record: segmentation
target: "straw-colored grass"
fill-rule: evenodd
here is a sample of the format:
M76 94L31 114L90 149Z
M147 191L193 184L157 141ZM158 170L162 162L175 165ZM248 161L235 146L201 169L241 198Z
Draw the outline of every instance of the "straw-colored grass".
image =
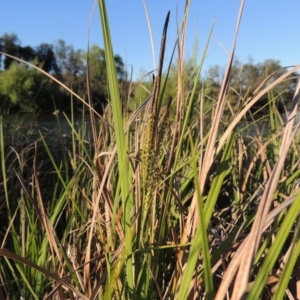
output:
M177 95L164 107L162 101L167 84L171 61L164 72L163 64L169 13L164 24L158 69L154 74L153 88L148 98L132 113L128 113L129 99L120 99L107 13L104 0L99 0L99 5L106 56L110 100L103 116L97 115L90 105L66 87L72 95L86 104L92 126L90 138L85 127L85 115L80 130L75 125L74 116L65 117L69 122L71 135L68 143L62 135L58 151L41 131L39 139L26 145L6 147L3 136L3 120L0 116L1 212L0 299L78 299L243 299L296 299L300 297L299 260L299 219L300 199L297 179L300 173L299 168L297 128L294 123L298 102L300 85L296 89L288 122L284 125L271 97L269 101L269 114L265 121L270 131L262 134L261 123L245 117L251 107L274 87L300 68L296 65L267 86L264 81L251 97L240 95L243 100L232 114L223 112L230 104L227 98L230 74L244 4L242 0L232 48L219 96L210 110L202 109L208 106L204 85L198 96L196 90L206 53L206 49L200 63L194 65L193 89L187 88L183 72L183 53L189 5L188 1L174 50L178 52L178 70ZM174 108L175 114L170 113L170 107Z

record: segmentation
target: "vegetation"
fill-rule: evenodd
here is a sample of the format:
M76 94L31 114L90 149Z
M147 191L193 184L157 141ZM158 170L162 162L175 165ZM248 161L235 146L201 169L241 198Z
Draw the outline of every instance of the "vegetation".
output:
M279 61L269 59L265 61L266 62L254 64L252 60L243 64L237 60L234 60L231 66L229 84L229 90L227 95L227 99L234 109L238 109L241 99L241 95L252 96L264 85L268 85L285 73L285 69L281 66ZM206 99L205 103L214 101L220 93L222 82L224 75L224 71L220 65L211 66L206 70L205 75L198 79L196 95L198 94L202 87L205 86L204 95ZM277 85L272 91L272 95L276 100L275 102L282 112L284 106L290 107L290 102L289 100L293 98L293 94L297 83L298 74L295 72L289 76L286 80ZM173 63L170 69L167 85L163 97L163 102L167 104L169 97L174 98L177 92L177 83L179 63ZM182 80L187 84L187 88L191 86L194 76L193 59L188 59L183 61ZM143 80L141 85L137 86L134 92L134 103L146 97L151 88L152 80ZM267 94L260 99L256 105L254 111L266 105L269 99Z
M43 43L34 48L30 46L21 47L16 34L3 34L0 38L0 50L8 55L0 54L0 112L3 114L21 112L29 113L36 112L52 112L56 109L69 112L71 103L69 93L64 89L58 89L56 84L40 72L27 65L25 66L20 60L31 63L39 67L44 71L70 88L87 101L91 94L91 102L95 108L100 112L107 103L106 63L104 57L104 50L95 45L90 48L88 52L81 50L75 50L72 45L68 45L62 40L58 40L54 45ZM119 55L115 55L115 62L118 74L118 79L120 82L125 80L126 74L123 61ZM90 94L87 93L88 89L87 84L87 72L89 75ZM75 103L75 108L82 108L82 103ZM11 57L19 58L18 62Z
M280 96L291 92L292 83L286 86L287 79L295 75L300 65L271 74L266 68L266 75L253 87L244 83L233 86L230 75L236 66L233 62L237 33L234 40L227 67L218 86L211 80L199 80L206 51L199 63L190 63L189 73L185 73L183 54L186 18L182 22L179 38L176 44L178 50L176 94L168 93L168 86L175 78L172 63L163 71L164 53L169 14L164 25L158 68L152 82L143 83L150 91L142 97L140 89L141 105L135 109L130 96L133 89L129 89L125 104L121 99L116 61L112 48L104 0L99 0L99 4L105 48L95 54L104 57L110 103L100 118L90 105L91 131L85 127L87 114L82 116L82 128L76 128L73 114L68 118L71 134L68 139L61 135L59 143L49 142L47 134L41 134L38 140L11 147L5 145L3 137L3 121L0 117L1 220L7 220L1 231L0 298L19 299L187 299L286 299L299 298L299 216L300 202L298 178L299 174L299 151L297 129L294 124L300 90L300 85L295 86L289 121L284 125L277 107L277 101ZM264 122L253 117L252 107L261 100L266 101ZM69 90L62 81L61 86L72 93L72 97L84 102L84 98ZM237 23L238 29L243 8L243 0ZM268 131L262 132L262 125L267 126Z
M71 45L67 45L65 41L59 40L52 44L43 43L34 48L30 46L21 46L17 35L4 33L0 39L0 51L10 55L0 55L0 113L5 114L23 112L27 113L42 112L50 113L57 109L66 112L70 112L70 100L69 93L64 89L60 89L48 78L32 68L14 60L12 56L36 65L68 87L81 97L87 101L91 96L91 102L96 110L101 113L107 102L108 93L105 54L104 50L96 45L92 45L88 52L77 50ZM238 109L238 102L241 101L239 95L253 95L268 75L272 75L268 83L277 78L285 72L279 61L269 59L264 62L255 64L251 59L248 63L242 64L236 59L232 64L230 75L230 90L227 97L233 107ZM193 59L189 58L178 62L173 62L169 71L168 78L163 97L163 104L168 103L169 99L175 97L177 90L178 67L182 68L182 80L191 86L194 76ZM205 96L212 101L219 94L224 74L221 66L216 65L209 67L204 76L198 78L196 94L200 93L201 87L205 86ZM277 104L280 108L292 98L296 83L297 73L293 73L289 78L274 88L272 92ZM135 88L131 91L128 109L133 110L150 94L152 83L152 77L143 76ZM126 94L131 83L127 81L127 75L122 58L118 55L114 56L120 86L122 102L126 102ZM254 110L265 105L268 101L268 94L259 101ZM75 102L75 112L82 111L82 102ZM87 85L87 72L89 76L89 89ZM176 112L171 107L172 114ZM164 81L166 75L162 75Z

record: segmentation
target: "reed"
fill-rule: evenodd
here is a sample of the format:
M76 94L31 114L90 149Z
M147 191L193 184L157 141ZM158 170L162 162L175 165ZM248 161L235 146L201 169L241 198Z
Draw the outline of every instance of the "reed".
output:
M40 132L39 138L22 146L6 147L3 137L3 120L0 116L1 220L7 220L1 230L0 299L7 299L171 299L248 299L287 299L292 295L299 298L299 219L300 199L297 180L299 173L299 151L297 131L293 123L297 109L300 85L296 89L288 122L283 127L283 122L274 104L272 89L300 68L296 65L266 86L263 81L253 96L239 95L243 100L232 113L225 112L225 106L230 106L227 96L230 89L229 80L244 2L242 0L231 51L220 93L213 103L207 99L205 85L199 93L196 88L199 80L213 28L208 36L207 45L199 64L195 58L192 87L188 87L183 71L184 57L183 53L189 4L186 0L185 12L174 47L174 56L177 51L178 62L177 95L164 106L162 102L172 61L163 69L165 45L168 29L168 13L162 32L162 40L158 68L154 75L154 84L149 96L134 112L129 111L129 97L121 100L114 62L114 55L109 28L109 21L104 0L98 0L106 56L109 90L109 104L102 116L97 115L92 106L66 87L70 94L83 102L91 120L91 130L87 130L84 113L80 128L75 125L74 116L65 116L71 133L68 138L61 134L58 150L48 141L46 133ZM269 129L267 134L261 132L261 123L248 116L249 109L269 92L269 113L265 121Z

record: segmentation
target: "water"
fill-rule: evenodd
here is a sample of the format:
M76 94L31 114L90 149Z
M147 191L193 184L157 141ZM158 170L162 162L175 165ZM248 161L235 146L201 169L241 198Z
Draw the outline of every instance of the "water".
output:
M91 124L88 116L76 115L74 117L74 123L71 127L70 123L64 115L52 115L54 114L40 115L22 114L20 115L14 115L2 116L3 121L4 141L5 145L10 145L14 146L19 145L25 142L28 143L40 139L42 135L47 140L52 142L58 140L62 137L66 138L71 137L72 127L73 126L76 131L81 133L81 137L89 139L90 137L91 129L90 131Z
M4 143L7 145L19 145L25 142L33 142L41 137L41 135L47 140L53 141L57 140L61 141L61 136L66 138L71 137L72 127L67 120L65 116L61 114L55 115L52 114L42 115L22 114L20 115L14 115L2 116L4 131ZM91 140L91 123L88 115L83 116L81 115L74 115L74 129L79 132L84 139ZM268 132L268 121L262 121L259 125L259 129L262 135L266 135ZM288 112L280 115L285 123L288 121ZM296 116L295 125L300 123L300 112L298 112ZM256 132L256 128L250 129L250 134ZM66 117L70 120L72 118Z

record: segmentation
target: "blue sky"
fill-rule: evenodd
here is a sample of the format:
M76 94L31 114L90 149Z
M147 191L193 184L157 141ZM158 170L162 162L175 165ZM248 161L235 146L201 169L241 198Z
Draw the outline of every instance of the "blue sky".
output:
M67 44L71 44L77 49L87 49L89 33L90 16L92 16L90 31L90 44L97 44L103 47L98 6L92 14L93 0L53 0L49 1L41 0L1 0L0 35L4 33L16 33L22 45L36 46L43 42L53 43L58 39L64 39ZM279 60L284 67L300 63L300 57L299 52L300 40L297 33L300 27L300 1L282 0L246 0L236 51L236 57L242 62L248 62L250 56L257 63L269 58ZM190 9L186 40L185 57L193 57L195 41L197 41L197 53L200 60L214 18L215 22L213 37L210 44L205 66L218 65L225 66L228 56L220 44L230 51L240 4L240 0L192 0ZM143 0L106 0L115 54L121 55L125 63L134 67L134 79L140 74L141 70L149 71L153 70L153 64L150 40ZM170 54L176 40L177 16L180 22L183 15L184 0L146 0L153 32L156 64L158 59L161 34L166 15L169 9L171 14L168 32L166 59L170 58Z

